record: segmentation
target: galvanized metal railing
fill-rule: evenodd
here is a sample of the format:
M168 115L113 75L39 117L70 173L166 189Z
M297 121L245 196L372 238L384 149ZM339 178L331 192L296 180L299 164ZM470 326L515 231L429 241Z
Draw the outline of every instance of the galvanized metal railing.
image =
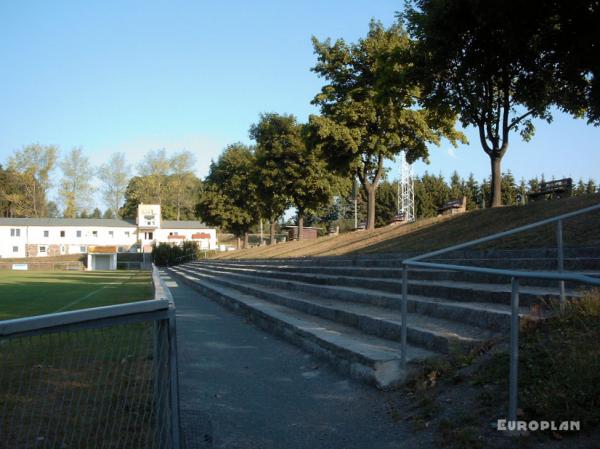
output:
M600 279L582 273L564 271L564 257L563 224L565 220L595 211L600 211L600 204L578 210L495 234L489 236L410 258L403 261L401 315L402 313L401 344L401 355L402 365L406 367L407 349L408 279L409 275L409 268L424 268L496 275L511 278L510 356L509 401L508 421L515 422L517 418L518 398L518 365L519 325L519 298L520 278L554 280L558 282L561 308L565 305L565 281L572 281L600 287ZM555 224L557 256L557 271L539 271L517 270L462 265L438 262L429 262L425 260L477 245L489 242L551 224Z
M180 435L175 306L170 292L154 266L152 275L155 293L153 299L117 305L0 321L0 414L0 436L3 442L0 446L25 448L66 447L93 448L99 447L180 449Z

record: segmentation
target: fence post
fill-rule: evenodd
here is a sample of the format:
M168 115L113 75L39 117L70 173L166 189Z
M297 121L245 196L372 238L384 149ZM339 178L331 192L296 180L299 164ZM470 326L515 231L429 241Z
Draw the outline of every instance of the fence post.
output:
M177 352L177 341L175 307L169 307L169 330L168 334L169 340L169 368L170 390L171 425L173 449L180 449L180 427L179 404L178 375Z
M408 280L408 266L405 264L403 264L402 279L402 291L401 314L401 364L402 368L406 368L407 350L407 308Z
M563 273L564 269L564 254L563 233L562 220L558 220L556 223L557 252L558 264L558 271ZM560 298L560 306L561 312L564 308L565 300L565 284L564 280L559 280Z
M517 419L518 395L518 370L519 348L519 277L513 277L511 282L512 286L511 297L511 318L510 341L510 363L509 386L509 406L508 421L514 423Z
M169 394L170 384L165 382L165 377L170 375L169 364L169 355L167 351L170 351L169 342L169 320L160 320L155 322L154 329L154 355L153 359L154 385L154 401L156 424L156 434L159 448L171 448L169 434L168 430L170 426L168 411L169 405Z

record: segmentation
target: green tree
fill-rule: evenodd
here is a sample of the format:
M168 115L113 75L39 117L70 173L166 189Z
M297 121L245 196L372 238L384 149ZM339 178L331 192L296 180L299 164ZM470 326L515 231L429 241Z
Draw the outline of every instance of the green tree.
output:
M597 52L600 47L600 34L597 27L600 22L600 8L597 0L581 0L574 2L568 2L561 0L535 0L529 8L535 8L539 16L536 26L540 31L540 39L542 50L550 59L550 64L558 70L552 82L560 86L554 98L557 105L578 117L586 116L589 122L600 126L600 59Z
M176 220L181 220L182 216L186 216L186 211L192 211L197 200L197 195L200 188L200 182L193 173L193 169L195 162L195 158L191 152L187 151L182 151L170 157L170 174L168 182L171 202L175 211Z
M457 171L454 171L451 176L450 183L450 191L449 193L450 199L457 200L461 200L465 193L465 188L464 183Z
M59 164L63 174L60 182L59 195L62 199L64 210L64 216L68 218L74 218L80 210L87 206L91 203L91 196L93 192L92 181L94 174L89 161L88 157L84 156L81 148L73 148L70 152L65 155Z
M25 181L23 194L27 196L27 200L31 205L32 208L31 215L35 217L43 217L47 216L47 194L52 185L50 177L55 167L57 159L57 150L55 146L44 146L37 144L33 144L15 152L9 160L9 169L10 169L22 174Z
M310 116L310 122L318 131L328 163L343 175L352 175L358 178L368 200L367 229L373 229L375 225L376 192L384 172L384 161L395 157L403 151L410 162L428 156L428 144L439 144L442 137L446 137L453 142L464 137L453 129L454 116L416 107L420 89L408 85L406 75L408 64L393 62L392 55L406 55L411 45L410 39L400 26L393 26L386 30L380 23L371 22L368 35L354 44L349 44L340 39L333 43L329 39L322 42L313 37L313 45L319 61L312 70L328 82L312 102L321 109L321 116ZM393 85L386 81L391 78L395 79Z
M208 224L219 227L225 231L233 233L238 239L238 247L241 238L244 238L244 246L247 246L247 234L259 220L257 195L256 195L257 187L254 183L255 159L253 149L240 143L236 143L227 147L216 162L211 163L209 173L204 182L204 188L196 207L197 214Z
M124 153L114 153L106 164L101 165L98 171L98 177L102 184L101 191L103 199L108 208L114 211L119 211L123 203L126 189L128 184L131 167L126 161Z
M595 182L593 179L589 179L589 180L586 186L586 194L592 194L596 193L597 189L597 187Z
M165 200L168 196L168 185L167 178L170 168L170 162L166 154L166 149L152 150L146 153L141 163L138 164L138 173L142 181L143 187L145 194L149 200L148 202L158 204L164 206Z
M96 207L93 211L92 214L88 217L91 218L98 219L102 218L102 213L100 209Z
M512 205L516 204L517 187L515 179L510 170L502 175L502 203L505 205Z
M480 206L479 203L480 189L479 184L471 172L465 184L465 194L467 198L467 209L470 210L476 209Z
M105 219L112 219L117 218L113 210L109 208L107 209L106 209L102 215L102 218Z
M255 183L257 187L257 197L261 216L269 220L270 224L270 244L275 244L275 228L277 220L290 205L291 201L286 188L287 179L285 169L280 162L286 152L292 152L303 143L299 136L294 137L292 129L295 123L293 116L288 116L269 113L261 114L259 122L250 127L250 137L255 140L257 145L255 154L256 158Z
M416 40L413 75L423 89L423 105L430 107L446 108L458 114L464 127L476 126L483 150L491 160L491 207L502 205L502 179L501 162L508 149L511 132L518 132L526 142L534 135L533 117L551 121L550 107L555 93L555 70L540 45L536 22L538 14L536 2L469 0L414 0L402 16L411 34Z
M438 209L450 199L450 189L441 174L437 176L425 172L415 183L415 210L417 217L423 218L438 216Z
M398 212L398 184L395 182L390 182L385 180L380 183L376 203L377 214L376 219L376 226L380 227L390 224L397 214Z

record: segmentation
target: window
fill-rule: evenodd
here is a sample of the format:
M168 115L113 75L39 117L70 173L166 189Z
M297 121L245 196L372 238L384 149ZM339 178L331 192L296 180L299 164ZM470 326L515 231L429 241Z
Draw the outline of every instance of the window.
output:
M80 246L80 251L81 253L85 253L86 251L86 246Z
M14 253L18 252L19 248L18 246L13 246L13 253Z
M94 237L98 237L98 231L92 231L93 238Z
M20 229L12 228L11 229L11 237L20 237Z
M153 232L145 232L144 235L145 240L152 240L153 238Z
M169 235L178 235L178 232L170 232Z
M114 231L110 230L112 231L109 231L109 237L114 237Z
M43 235L45 237L49 237L49 230L44 230Z
M46 253L46 246L40 246L39 248L39 252L42 253Z
M61 230L60 233L60 237L65 237L66 233L64 230Z
M130 236L130 232L129 231L125 231L125 236L128 237Z
M77 230L76 232L76 236L79 237L83 236L82 235L82 231L81 230Z

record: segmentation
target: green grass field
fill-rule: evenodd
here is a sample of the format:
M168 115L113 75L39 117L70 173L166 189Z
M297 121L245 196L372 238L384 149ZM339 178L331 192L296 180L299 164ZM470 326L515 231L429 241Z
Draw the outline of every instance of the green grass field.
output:
M153 350L153 328L151 322L114 325L106 328L88 329L5 339L0 342L0 405L0 427L2 435L0 447L67 447L65 441L71 441L67 446L82 449L102 446L127 449L148 447L155 432ZM143 300L153 299L153 290L150 272L136 271L107 271L85 272L61 271L0 271L0 320Z
M153 298L153 292L150 272L136 271L107 271L85 272L63 271L0 271L0 320L93 307L103 306Z

